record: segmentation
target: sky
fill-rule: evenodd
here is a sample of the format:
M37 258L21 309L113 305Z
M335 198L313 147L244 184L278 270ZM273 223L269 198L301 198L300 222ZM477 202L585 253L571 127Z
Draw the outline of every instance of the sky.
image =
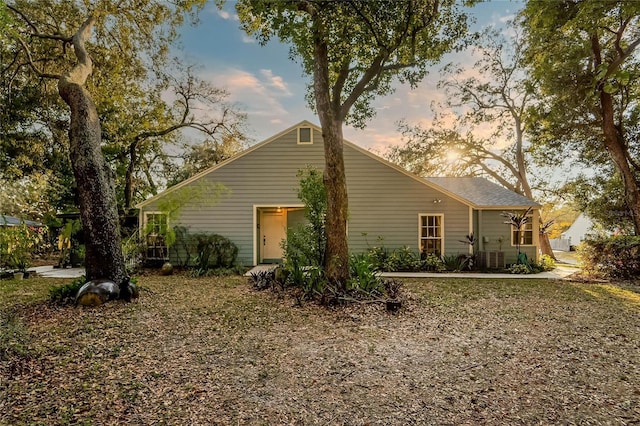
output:
M309 108L305 99L306 90L310 77L303 75L301 65L289 59L289 46L274 39L263 47L240 29L233 2L229 1L223 10L219 10L211 3L201 13L199 23L195 26L185 25L181 31L181 54L185 60L198 66L200 77L229 92L229 100L247 114L247 133L255 144L303 120L319 125L319 120ZM377 113L364 130L344 126L344 138L382 155L392 146L401 144L402 140L397 123L402 120L412 125L418 124L427 125L432 121L431 103L442 99L444 94L435 87L439 79L438 66L435 66L416 90L398 83L394 94L378 99L374 103ZM476 5L469 11L476 21L472 29L478 29L488 26L500 27L519 10L522 4L516 1L499 0ZM442 60L442 65L452 61L472 66L472 60L468 53L449 55Z

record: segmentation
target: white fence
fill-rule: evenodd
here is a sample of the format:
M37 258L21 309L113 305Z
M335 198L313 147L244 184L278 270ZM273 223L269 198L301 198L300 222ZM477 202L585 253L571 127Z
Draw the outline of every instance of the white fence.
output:
M561 238L557 239L549 239L552 250L565 251L570 251L570 243L571 243L570 239L566 239Z

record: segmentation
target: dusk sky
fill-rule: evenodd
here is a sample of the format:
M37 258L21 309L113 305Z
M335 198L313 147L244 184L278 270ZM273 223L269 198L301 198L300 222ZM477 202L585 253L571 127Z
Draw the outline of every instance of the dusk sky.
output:
M289 47L274 39L267 46L262 46L239 29L239 24L233 2L228 2L222 12L210 3L202 13L200 22L196 27L186 26L182 31L183 54L187 61L198 64L200 76L218 87L227 89L230 94L230 100L248 115L248 132L254 143L261 141L305 119L319 125L319 120L307 106L305 99L306 86L311 77L303 76L301 66L289 59ZM438 68L448 62L473 63L468 52L445 57L440 65L436 66L417 89L412 90L407 86L398 85L395 94L375 100L377 114L362 131L345 126L344 133L346 139L368 149L381 153L392 145L401 143L401 136L397 129L397 122L404 119L411 124L431 124L431 102L442 98L442 92L435 89L439 77ZM474 29L490 26L500 26L517 12L522 4L506 0L478 4L469 11L476 21Z

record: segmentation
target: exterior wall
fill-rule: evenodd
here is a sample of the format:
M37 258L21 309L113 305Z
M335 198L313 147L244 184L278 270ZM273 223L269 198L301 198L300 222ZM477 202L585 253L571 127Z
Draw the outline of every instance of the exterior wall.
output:
M324 155L321 132L314 130L313 144L297 144L297 128L290 131L221 167L213 170L186 184L185 188L194 187L207 188L203 195L193 198L180 209L179 217L170 224L187 226L190 232L215 232L228 238L239 247L238 261L251 266L254 262L256 211L258 207L274 206L289 207L300 206L301 202L297 197L298 183L297 171L307 165L324 169ZM446 254L467 253L467 244L459 242L471 231L470 208L465 204L395 169L384 164L353 147L345 145L344 152L349 198L348 236L351 252L361 252L378 244L377 238L382 237L384 246L390 249L408 246L417 252L419 245L419 214L444 214L444 250ZM141 208L141 218L145 211L158 211L158 199ZM214 203L215 187L221 183L227 191ZM293 221L300 219L295 215Z
M214 203L209 196L213 191L190 201L180 209L179 217L172 222L172 226L181 225L188 227L190 232L213 232L225 236L235 243L239 248L238 261L245 265L253 265L255 211L258 206L299 206L302 202L297 198L298 180L296 172L307 164L321 167L324 161L322 144L298 145L296 128L292 131L269 143L258 147L253 151L236 159L228 164L213 170L186 185L185 187L206 186L213 188L220 184L226 188L226 192ZM148 205L144 206L144 210L157 210L158 199ZM323 140L317 131L314 135L314 140Z
M478 219L478 227L479 249L481 251L499 251L500 249L505 252L505 263L509 264L517 262L517 247L511 244L511 229L510 225L504 223L506 219L501 215L505 211L513 211L513 209L504 209L502 210L483 210L477 211ZM538 232L533 232L533 246L521 246L520 251L525 253L529 259L537 260L538 252ZM534 209L534 217L533 230L539 229L538 221L539 211ZM499 242L499 238L502 238L502 243Z
M348 227L350 250L354 252L362 252L373 246L378 245L378 237L382 238L383 245L390 249L408 246L417 253L419 249L419 214L444 214L444 250L445 254L466 252L467 248L466 244L460 242L469 231L469 209L467 205L436 190L350 147L346 147L344 151L349 200L349 218Z

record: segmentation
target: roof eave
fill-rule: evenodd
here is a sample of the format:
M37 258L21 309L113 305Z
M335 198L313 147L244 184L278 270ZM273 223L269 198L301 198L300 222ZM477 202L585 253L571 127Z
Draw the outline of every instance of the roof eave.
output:
M520 205L503 205L505 206L488 205L474 206L475 209L480 210L515 210L526 209L530 207L534 209L539 209L543 206L537 203L536 204Z

